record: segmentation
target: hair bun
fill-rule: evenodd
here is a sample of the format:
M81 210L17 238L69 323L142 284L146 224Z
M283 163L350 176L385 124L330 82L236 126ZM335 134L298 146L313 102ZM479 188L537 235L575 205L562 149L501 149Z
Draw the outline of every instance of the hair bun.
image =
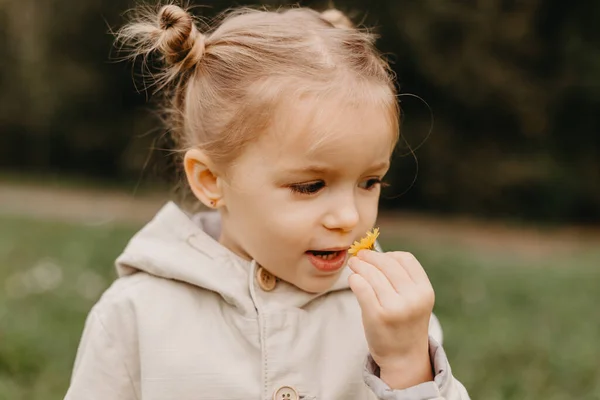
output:
M177 5L165 5L160 10L158 14L158 24L161 30L161 37L158 43L158 48L164 56L167 63L172 64L183 62L188 66L199 61L204 53L204 37L198 30L191 15Z
M335 8L331 8L321 13L321 17L337 28L345 28L349 29L354 28L354 25L348 17L343 13Z

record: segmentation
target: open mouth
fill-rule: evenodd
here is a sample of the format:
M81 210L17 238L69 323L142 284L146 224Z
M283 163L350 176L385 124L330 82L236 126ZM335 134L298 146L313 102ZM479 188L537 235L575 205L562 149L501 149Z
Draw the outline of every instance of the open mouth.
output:
M347 250L345 249L343 250L310 250L306 252L309 260L314 267L321 271L326 272L334 272L342 268L347 257Z

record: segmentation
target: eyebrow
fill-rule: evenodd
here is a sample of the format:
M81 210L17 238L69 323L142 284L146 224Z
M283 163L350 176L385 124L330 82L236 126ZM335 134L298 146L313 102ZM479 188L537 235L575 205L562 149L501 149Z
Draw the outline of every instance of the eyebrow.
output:
M311 173L316 174L321 174L326 173L331 171L331 169L325 166L315 165L311 165L306 167L287 169L286 172L293 173L301 173L307 174ZM389 161L386 161L375 164L369 168L369 171L376 171L389 168L390 164Z
M386 161L381 162L374 165L370 168L369 167L369 171L375 171L384 169L388 169L390 166L390 162L386 160Z
M329 168L322 166L312 165L314 166L310 166L298 168L291 168L286 170L286 172L293 173L306 173L304 174L312 173L316 173L316 174L329 172L330 170Z

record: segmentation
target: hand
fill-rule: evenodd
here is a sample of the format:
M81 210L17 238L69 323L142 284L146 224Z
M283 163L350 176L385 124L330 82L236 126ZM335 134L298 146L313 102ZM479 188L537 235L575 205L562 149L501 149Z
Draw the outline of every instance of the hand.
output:
M349 278L350 287L357 297L362 313L363 326L371 355L382 371L379 377L393 389L402 389L433 379L429 353L428 329L435 298L434 292L427 275L420 264L412 254L405 252L380 253L368 250L361 250L356 257L350 259L348 265L354 273Z

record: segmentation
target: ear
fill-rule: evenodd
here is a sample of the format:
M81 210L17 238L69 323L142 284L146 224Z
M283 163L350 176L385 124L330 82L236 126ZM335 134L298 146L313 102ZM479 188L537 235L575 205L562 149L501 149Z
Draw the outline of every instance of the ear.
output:
M205 205L210 208L216 208L224 205L223 194L221 188L221 179L216 172L210 160L205 153L198 149L192 149L187 151L184 157L184 167L188 183L195 196Z

